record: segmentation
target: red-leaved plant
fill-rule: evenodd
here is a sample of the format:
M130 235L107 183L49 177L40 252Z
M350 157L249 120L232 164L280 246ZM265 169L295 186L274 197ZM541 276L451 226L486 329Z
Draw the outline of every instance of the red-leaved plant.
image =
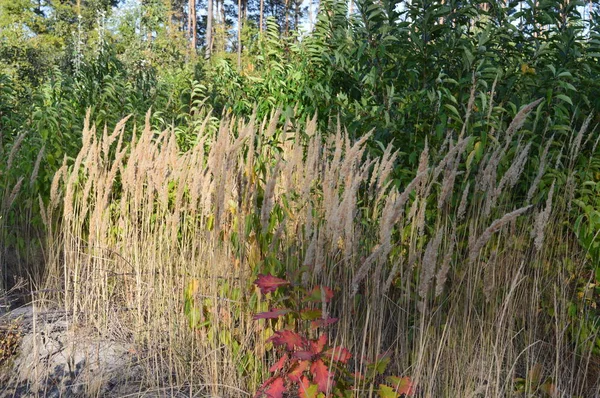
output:
M364 379L359 373L351 374L347 363L353 356L345 347L328 345L328 335L324 330L338 320L328 317L325 306L331 301L334 295L333 291L325 286L318 286L308 290L299 285L294 285L288 281L274 276L260 274L255 282L262 294L273 293L280 289L279 300L273 299L278 307L269 311L256 314L254 320L266 320L287 317L291 320L310 322L310 326L303 329L303 334L297 327L293 330L286 328L277 331L266 341L272 343L279 355L278 360L269 370L272 374L257 391L255 397L281 398L286 394L302 398L353 397L355 390L353 382ZM377 391L381 398L394 398L412 394L414 389L410 378L389 377L390 386L382 383ZM376 376L382 375L388 362L379 360L370 366L366 376L374 381ZM317 337L308 338L309 334Z

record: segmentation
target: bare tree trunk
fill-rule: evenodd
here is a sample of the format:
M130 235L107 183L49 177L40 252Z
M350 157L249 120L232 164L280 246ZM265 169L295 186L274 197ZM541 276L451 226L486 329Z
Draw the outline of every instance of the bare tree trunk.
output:
M300 2L299 0L295 0L295 13L294 18L295 28L298 33L299 33L299 22L300 6Z
M194 55L196 54L197 36L197 28L196 5L196 0L189 0L190 4L190 13L189 17L191 24L191 28L190 32L191 36L191 46L192 54Z
M206 36L206 40L205 59L209 59L211 55L212 39L212 33L213 11L213 0L208 0L207 13L207 19Z
M260 0L260 13L259 22L260 28L259 26L259 31L262 37L263 30L263 26L264 10L264 0Z
M241 69L241 63L242 41L241 35L242 25L242 1L238 0L238 25L237 29L238 43L237 49L238 61L238 71L242 70Z
M218 3L220 3L221 21L221 27L220 31L221 35L222 45L221 51L224 53L226 50L226 44L227 40L226 39L227 35L226 20L226 12L224 6L224 0L222 0Z
M285 37L288 37L289 35L289 11L290 7L289 6L289 1L291 0L285 0L285 24L284 33Z

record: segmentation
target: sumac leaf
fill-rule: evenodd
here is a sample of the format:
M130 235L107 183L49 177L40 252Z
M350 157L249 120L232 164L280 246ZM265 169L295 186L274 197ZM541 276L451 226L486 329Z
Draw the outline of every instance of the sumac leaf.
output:
M274 319L278 318L287 314L292 311L289 309L273 309L273 310L266 312L262 312L257 314L253 316L253 320L268 319Z
M305 342L304 338L298 334L292 331L288 330L280 330L282 331L277 331L266 341L272 343L277 346L286 346L287 351L292 351L296 347L302 347Z
M283 279L279 278L272 275L266 275L260 274L254 284L260 289L263 294L276 291L281 286L289 285L291 283Z
M311 328L314 329L321 327L326 327L338 321L338 318L327 318L329 319L324 319L316 320L311 322Z
M269 398L283 398L283 393L287 391L286 390L284 383L284 379L282 377L278 377L276 378L275 378L264 392L265 395Z
M313 355L316 355L322 353L325 346L327 342L327 335L323 334L321 334L318 339L311 341L310 342L310 348Z
M340 362L344 364L346 364L348 361L352 356L351 354L346 348L342 347L335 347L327 350L324 354L325 357L330 359L333 362Z
M314 382L318 385L318 391L320 392L327 393L329 387L332 383L333 375L325 364L320 358L311 364L310 371L313 377Z
M288 356L287 354L284 354L274 365L269 368L269 371L272 372L272 373L282 369L284 366L289 357Z
M293 353L293 357L300 360L305 361L312 359L313 355L313 353L309 351L297 351Z
M291 367L287 375L290 380L294 382L298 382L302 379L300 378L306 378L303 376L305 372L309 369L310 363L309 361L300 361Z

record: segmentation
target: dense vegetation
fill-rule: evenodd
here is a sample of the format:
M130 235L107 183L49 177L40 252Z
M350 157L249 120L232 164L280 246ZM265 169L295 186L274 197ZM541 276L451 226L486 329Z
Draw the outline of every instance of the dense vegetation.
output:
M129 331L118 335L137 345L145 363L144 386L178 387L221 396L262 395L280 397L283 390L307 396L549 396L586 397L600 394L600 133L600 9L596 1L547 0L535 1L323 1L319 4L274 0L143 1L134 5L106 1L62 1L0 0L0 292L25 280L34 300L66 309L74 323L92 325L101 336L111 335L117 324Z

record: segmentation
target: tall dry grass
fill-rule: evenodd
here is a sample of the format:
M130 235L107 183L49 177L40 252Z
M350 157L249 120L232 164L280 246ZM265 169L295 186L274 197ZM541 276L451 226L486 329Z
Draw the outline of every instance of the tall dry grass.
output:
M535 102L522 109L503 134L496 133L497 144L489 146L478 165L470 162L467 150L473 137L449 132L441 154L434 157L426 145L413 181L400 187L389 179L399 154L389 147L381 157L371 159L366 153L367 136L353 143L339 126L332 134L322 136L311 119L300 132L289 120L281 126L278 112L269 121L224 119L215 131L205 122L192 149L181 152L174 131L153 132L148 119L142 130L126 138L124 120L110 133L85 124L82 150L72 164L65 163L54 178L50 202L43 215L48 227L47 289L63 292L57 297L76 321L94 325L100 334L137 343L144 367L144 384L161 387L177 386L216 396L245 396L254 391L270 364L264 341L271 331L266 324L251 321L253 313L266 307L252 283L257 271L282 274L305 266L312 271L307 285L323 283L335 288L338 296L328 311L341 319L331 334L334 342L348 347L354 354L356 367L384 352L392 357L390 372L413 377L421 397L514 396L516 379L536 370L555 384L557 396L593 396L599 392L597 358L576 349L568 307L574 293L569 279L585 266L585 257L563 223L571 186L545 179L545 167L560 162L549 158L547 147L537 152L517 136ZM191 281L204 324L191 329L183 311L183 293ZM541 158L538 175L521 197L514 192L533 156ZM538 184L553 184L546 198L536 195ZM582 144L579 134L572 139L571 157L576 156ZM359 396L375 395L358 381Z
M5 293L9 290L15 295L18 289L13 287L23 287L23 281L27 280L29 287L34 286L41 281L41 266L43 262L40 255L39 231L35 228L36 207L31 205L38 200L38 193L36 182L40 169L43 165L45 150L44 145L39 149L32 164L26 161L27 154L23 155L29 136L25 133L21 133L5 148L0 148L0 294Z

